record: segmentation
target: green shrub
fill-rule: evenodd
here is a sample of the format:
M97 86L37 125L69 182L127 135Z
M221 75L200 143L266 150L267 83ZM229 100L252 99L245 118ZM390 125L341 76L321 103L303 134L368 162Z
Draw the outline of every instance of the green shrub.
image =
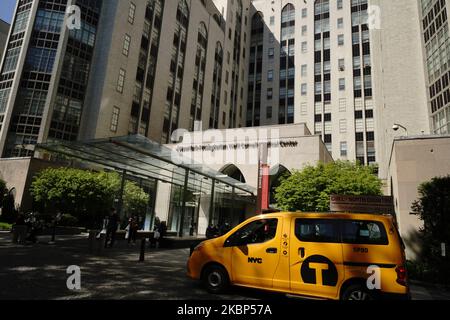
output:
M0 231L10 231L12 229L12 225L7 223L0 222Z
M121 176L115 172L98 172L68 168L61 168L59 169L47 169L42 171L36 175L32 183L30 190L35 202L45 214L52 217L59 212L70 215L76 218L76 221L69 217L67 223L76 224L87 227L98 227L104 216L108 214L111 207L115 199L119 197L121 189ZM123 196L123 212L127 214L145 214L146 208L149 202L149 195L135 183L130 181L126 181Z
M68 227L77 227L79 222L77 218L69 214L64 214L61 217L61 219L58 223L58 225Z
M446 243L449 247L450 231L450 176L435 178L428 182L422 184L419 188L419 200L414 203L412 208L414 213L423 221L424 226L420 231L420 237L423 244L420 258L421 266L419 269L421 275L434 282L450 284L450 261L449 257L442 257L441 250L441 244Z
M283 180L281 184L276 190L275 198L279 209L290 211L295 211L299 210L305 212L312 211L325 212L330 210L330 195L382 195L382 182L375 174L375 167L370 167L359 165L361 164L345 161L339 161L326 164L320 163L316 166L308 166L300 171L294 171L292 175Z

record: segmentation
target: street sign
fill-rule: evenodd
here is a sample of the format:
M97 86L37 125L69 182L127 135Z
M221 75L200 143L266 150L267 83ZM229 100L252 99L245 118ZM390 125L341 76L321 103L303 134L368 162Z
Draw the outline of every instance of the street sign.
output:
M332 195L330 203L330 210L333 212L360 213L386 214L395 215L395 211L393 199L392 197L384 196L352 196Z

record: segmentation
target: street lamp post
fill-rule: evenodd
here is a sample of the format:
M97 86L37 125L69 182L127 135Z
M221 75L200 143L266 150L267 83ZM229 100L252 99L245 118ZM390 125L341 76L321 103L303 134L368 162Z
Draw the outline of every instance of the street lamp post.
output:
M404 126L400 124L396 124L398 123L394 124L392 128L394 131L398 131L400 128L404 130L406 132L406 136L408 136L408 129Z

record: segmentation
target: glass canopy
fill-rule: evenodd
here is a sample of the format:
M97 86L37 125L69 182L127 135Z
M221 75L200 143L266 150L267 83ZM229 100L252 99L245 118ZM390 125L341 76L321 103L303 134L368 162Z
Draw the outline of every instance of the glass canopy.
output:
M160 181L181 186L186 185L186 172L192 177L193 175L202 177L203 188L209 188L214 182L222 184L237 194L252 196L256 194L255 188L227 176L200 163L196 163L191 159L183 156L178 152L160 144L152 141L141 135L132 135L128 136L79 142L66 142L62 141L45 143L37 145L37 151L45 152L96 164L104 167L126 172L139 177L156 179ZM188 183L194 183L191 179Z

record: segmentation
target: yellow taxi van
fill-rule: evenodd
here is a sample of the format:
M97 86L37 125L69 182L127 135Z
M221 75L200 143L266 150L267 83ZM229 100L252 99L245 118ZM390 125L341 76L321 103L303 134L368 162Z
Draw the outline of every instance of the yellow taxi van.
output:
M260 289L313 298L340 300L368 300L384 298L409 299L409 287L407 282L406 261L403 243L392 216L364 214L274 213L254 217L241 224L223 236L202 242L193 251L188 261L188 277L202 281L208 291L212 293L222 293L231 285Z

